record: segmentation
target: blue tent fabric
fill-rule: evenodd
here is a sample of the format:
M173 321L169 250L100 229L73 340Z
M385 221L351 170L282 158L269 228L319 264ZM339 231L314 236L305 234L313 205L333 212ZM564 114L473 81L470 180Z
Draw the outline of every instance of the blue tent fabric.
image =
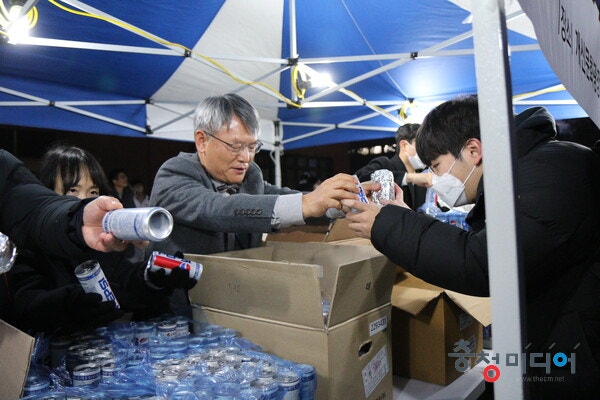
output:
M264 119L281 122L285 149L390 137L398 126L398 109L408 99L426 103L440 102L461 94L476 93L473 41L470 35L469 10L459 6L459 1L380 0L374 3L361 0L285 0L232 0L206 1L182 0L176 3L139 0L112 2L92 0L62 2L41 0L36 5L40 17L32 32L33 37L77 42L75 46L0 44L0 124L27 126L122 136L191 139L189 114L200 100L211 95L236 91L256 105ZM305 62L317 71L329 73L336 84L357 80L345 88L355 94L355 99L336 91L314 100L333 105L310 108L308 100L301 108L290 106L282 98L293 99L290 64ZM560 84L539 49L511 53L511 76L514 95L523 95ZM582 117L586 115L578 105L547 106L556 119ZM511 30L508 37L511 46L536 45L536 39ZM270 83L274 91L244 85L225 73ZM91 7L101 13L98 19L67 12L56 4L72 9ZM540 100L572 100L567 91L563 90L531 97ZM365 79L355 79L403 58L406 62ZM172 121L186 122L174 136L160 135ZM443 54L435 54L435 46L461 35L466 38L438 48ZM390 110L388 116L380 115L365 103ZM79 113L44 104L65 104L83 112ZM291 32L290 17L293 9L296 17L296 30ZM106 18L122 20L127 26L107 22ZM316 89L307 89L306 99L320 92ZM298 54L291 54L293 32ZM514 107L516 112L529 107L530 103ZM356 102L353 106L333 104L333 102ZM141 31L155 36L160 40L149 40ZM189 58L191 48L201 52ZM36 106L24 105L37 100ZM382 55L395 55L384 60ZM256 17L252 12L266 15Z

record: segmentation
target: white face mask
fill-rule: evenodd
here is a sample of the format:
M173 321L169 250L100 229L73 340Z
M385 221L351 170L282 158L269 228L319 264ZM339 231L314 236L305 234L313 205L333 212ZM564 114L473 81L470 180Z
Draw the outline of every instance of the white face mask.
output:
M432 188L440 197L444 203L451 207L455 207L464 205L468 203L465 191L465 185L477 166L474 166L463 183L457 178L449 173L459 159L455 159L448 171L441 176L434 174L432 176Z
M426 168L426 166L422 161L416 152L416 148L413 145L409 144L415 151L415 155L411 156L409 154L408 159L413 168L417 170L424 169Z

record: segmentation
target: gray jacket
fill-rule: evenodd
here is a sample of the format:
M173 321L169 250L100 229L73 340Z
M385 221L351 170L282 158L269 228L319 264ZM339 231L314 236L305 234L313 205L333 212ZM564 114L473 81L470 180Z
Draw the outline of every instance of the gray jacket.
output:
M227 250L227 240L234 236L226 233L235 233L236 241L235 249L255 247L260 245L263 233L270 232L274 205L279 195L297 193L297 191L272 185L264 181L261 169L256 163L251 163L238 194L229 196L218 192L209 176L201 164L197 153L181 153L164 163L156 174L150 200L151 205L165 207L174 217L174 230L166 240L154 243L151 249L171 254L179 250L185 253L210 254Z

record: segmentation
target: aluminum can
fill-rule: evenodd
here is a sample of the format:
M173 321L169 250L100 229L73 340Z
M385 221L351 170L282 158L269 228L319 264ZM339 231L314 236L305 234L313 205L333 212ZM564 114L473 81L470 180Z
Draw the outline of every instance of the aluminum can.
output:
M101 369L100 365L93 363L88 363L75 366L72 375L73 386L84 386L91 385L95 383L101 379Z
M99 293L102 297L103 301L115 301L115 308L121 308L111 288L109 283L104 274L98 261L96 260L89 260L75 267L75 273L85 292L88 293Z
M360 201L364 203L368 203L369 202L362 186L357 175L353 175L357 183L357 184L359 191L358 196Z
M43 393L49 390L50 384L50 378L42 374L35 371L34 372L30 372L26 379L24 387L23 392L24 397L32 395L39 394Z
M256 380L251 383L250 387L260 394L260 400L277 400L279 396L279 387L277 383L272 378L270 379L260 380Z
M314 366L306 364L297 364L297 368L300 374L301 388L300 390L301 394L300 398L303 400L314 400L316 389L317 380L316 379L316 371Z
M372 181L380 183L382 189L372 192L372 201L377 204L381 205L383 200L395 200L394 177L393 173L386 169L381 169L373 172L370 176Z
M137 346L148 345L150 338L156 336L156 328L154 324L150 323L139 323L134 329L134 344Z
M274 380L278 383L279 387L279 392L280 394L279 399L284 400L300 400L300 393L301 383L299 375L295 372L291 371L282 371L274 376Z
M118 365L117 364L114 359L109 359L105 360L100 363L101 371L102 378L109 378L109 379L116 376L118 371L119 371L123 368Z
M165 321L166 322L162 322L157 325L157 333L159 337L172 338L170 339L177 337L176 324L175 322Z
M170 234L173 228L173 220L172 216L166 209L159 207L142 207L140 208L128 208L109 211L103 218L102 222L103 230L107 233L111 233L116 237L122 240L146 240L155 242L166 239Z
M169 275L172 269L177 268L188 269L190 278L192 278L197 281L199 280L203 270L202 264L163 253L154 251L148 261L147 268L152 271L156 271L159 269L164 269L166 274Z

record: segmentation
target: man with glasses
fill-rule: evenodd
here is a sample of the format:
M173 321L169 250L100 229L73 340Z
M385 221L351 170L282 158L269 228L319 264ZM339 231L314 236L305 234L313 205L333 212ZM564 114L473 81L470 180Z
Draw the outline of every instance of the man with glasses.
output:
M597 252L600 241L600 210L597 203L600 193L600 160L590 149L578 144L554 139L557 133L554 119L543 107L533 107L515 116L516 138L516 195L518 237L522 259L526 314L526 335L523 349L514 349L515 353L527 352L529 363L518 366L526 369L531 399L600 398L600 265ZM438 106L427 115L417 135L417 148L419 156L435 173L432 188L451 206L476 203L466 219L473 231L468 232L406 208L402 201L380 208L373 205L344 200L345 205L361 211L348 213L349 225L361 237L370 238L374 246L393 261L415 275L433 284L470 295L489 296L484 187L483 147L480 138L479 111L476 96L456 98ZM574 353L575 373L571 371L572 364L559 362L540 368L539 358L562 352L569 357Z
M304 218L323 216L329 208L343 208L339 200L356 198L357 186L352 176L344 174L337 175L323 182L315 191L306 194L286 188L282 188L265 182L259 166L252 161L263 144L258 140L259 130L259 118L256 109L240 96L233 94L208 98L199 104L195 111L195 128L194 135L197 153L181 153L163 164L156 175L151 195L151 205L165 207L174 217L174 228L169 238L153 245L155 250L172 254L177 251L191 253L208 254L231 250L258 247L262 240L262 234L275 231L281 227L304 224Z

